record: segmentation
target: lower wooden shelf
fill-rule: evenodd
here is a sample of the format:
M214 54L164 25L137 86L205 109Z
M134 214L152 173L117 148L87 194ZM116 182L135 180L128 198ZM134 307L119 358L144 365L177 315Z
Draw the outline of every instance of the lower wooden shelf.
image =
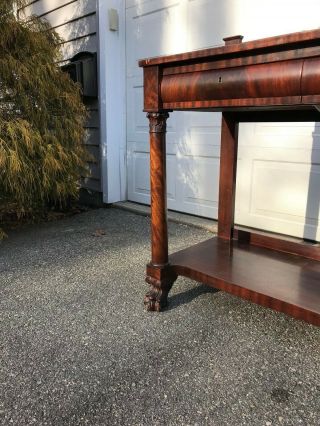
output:
M172 268L176 274L191 278L240 297L306 321L320 327L320 262L302 257L255 246L237 241L229 242L216 237L171 255L169 260Z

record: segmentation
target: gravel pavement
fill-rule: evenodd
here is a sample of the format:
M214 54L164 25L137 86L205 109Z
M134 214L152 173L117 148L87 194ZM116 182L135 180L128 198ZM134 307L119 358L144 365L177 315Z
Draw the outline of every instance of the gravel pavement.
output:
M172 289L169 308L161 314L145 312L142 300L147 287L144 281L145 265L149 260L149 218L116 209L99 209L47 224L25 227L10 233L9 238L0 244L0 425L210 425L291 425L320 425L320 329L278 313L206 287L187 279L179 278ZM211 237L208 231L170 222L169 233L171 250L178 250Z

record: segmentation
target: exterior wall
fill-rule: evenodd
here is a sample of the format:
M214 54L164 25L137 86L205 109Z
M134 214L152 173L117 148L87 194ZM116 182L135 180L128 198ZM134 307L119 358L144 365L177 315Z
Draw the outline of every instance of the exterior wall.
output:
M98 40L97 31L98 25L96 0L29 0L29 4L23 9L19 11L19 17L25 17L34 14L47 20L64 40L61 46L61 65L68 63L71 58L76 54L83 51L98 52ZM89 116L86 124L87 136L85 142L88 150L92 155L94 160L88 164L91 173L90 178L83 179L82 186L87 189L100 192L101 188L100 144L100 135L99 108L98 99L94 99L90 101L86 101L86 105L89 112Z

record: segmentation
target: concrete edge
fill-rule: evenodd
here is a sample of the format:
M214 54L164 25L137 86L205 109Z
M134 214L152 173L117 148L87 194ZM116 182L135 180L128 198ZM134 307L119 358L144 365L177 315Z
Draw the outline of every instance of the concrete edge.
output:
M183 224L195 227L200 229L204 229L209 231L215 234L217 233L217 221L195 216L177 212L168 210L168 220L172 222ZM129 211L133 213L138 214L145 216L150 216L150 206L135 203L127 201L121 202L113 203L111 207Z

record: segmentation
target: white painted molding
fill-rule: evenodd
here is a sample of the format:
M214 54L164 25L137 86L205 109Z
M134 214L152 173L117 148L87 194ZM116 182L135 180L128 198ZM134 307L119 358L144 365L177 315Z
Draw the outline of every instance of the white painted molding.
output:
M99 42L98 51L99 108L100 112L100 135L103 202L108 203L126 200L126 119L125 46L125 0L97 0L98 26L98 38ZM115 9L119 17L119 27L118 31L109 31L109 9Z

